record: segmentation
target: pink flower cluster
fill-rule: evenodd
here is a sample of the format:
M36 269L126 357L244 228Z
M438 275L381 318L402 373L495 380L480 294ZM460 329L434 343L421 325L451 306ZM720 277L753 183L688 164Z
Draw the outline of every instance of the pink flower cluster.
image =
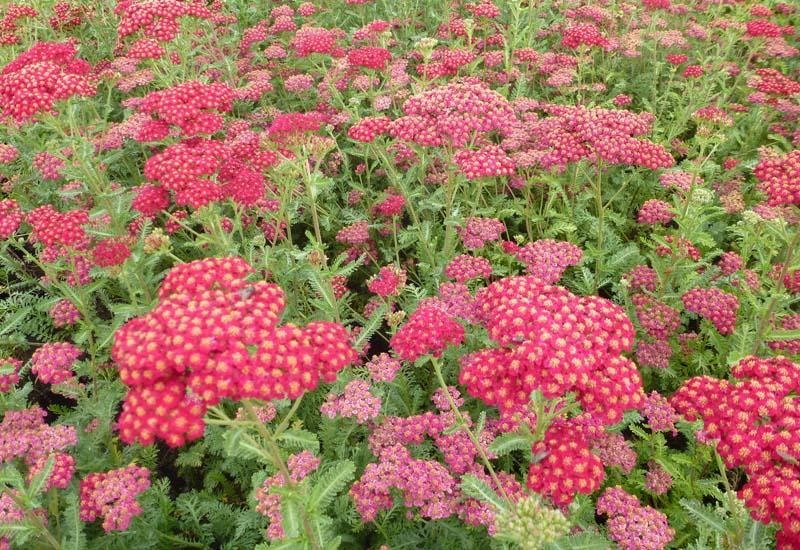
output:
M694 288L683 295L682 300L687 311L694 313L712 322L721 335L731 334L735 330L739 302L736 296L716 288Z
M80 517L82 521L88 522L103 518L102 526L106 532L127 530L133 518L141 514L143 511L136 498L150 487L150 472L147 468L131 465L126 467L104 472L92 473L86 476L80 483Z
M393 358L386 353L382 353L374 356L365 365L371 378L376 382L389 382L395 379L396 374L402 367L401 363L397 359Z
M0 374L0 393L5 393L11 390L19 381L19 371L22 366L22 361L14 358L4 358L0 360L0 368L12 370L10 372Z
M355 418L359 425L377 417L380 413L381 407L381 399L370 392L370 386L367 381L355 380L348 383L341 395L330 394L320 408L320 412L329 418L334 418L338 416L349 418Z
M262 281L251 283L245 280L254 270L240 257L203 259L178 266L170 270L159 291L159 305L148 314L129 321L115 333L112 356L119 368L121 380L129 386L119 423L121 440L149 444L158 438L175 447L203 436L205 407L226 397L234 399L252 397L267 401L276 398L296 398L305 391L316 387L320 379L331 382L342 368L356 360L357 354L350 343L350 335L342 325L314 320L304 328L288 323L278 327L278 321L285 305L284 293L276 285Z
M650 225L663 224L667 224L673 220L675 215L672 211L672 205L663 201L656 199L651 199L644 202L638 213L637 223Z
M510 133L517 120L511 106L505 97L483 84L455 82L425 91L410 98L402 106L406 115L393 121L389 128L389 134L393 137L427 146L441 146L449 143L458 148L467 146L473 137L496 132L504 136Z
M562 171L568 165L584 159L607 164L619 164L645 167L651 169L671 167L675 161L663 146L638 138L651 130L654 117L651 113L636 114L626 110L614 110L550 104L541 104L538 108L551 116L543 118L528 116L523 130L525 138L515 137L514 145L517 151L512 157L521 165L540 166L545 169L557 168Z
M300 482L312 472L317 469L321 461L309 451L303 451L289 457L287 464L291 480L287 480L283 474L278 473L266 478L261 487L257 489L255 494L256 504L256 511L269 519L270 524L267 530L267 537L273 541L283 539L285 534L282 524L283 517L281 511L282 498L280 493L271 491L272 487L284 487L288 481L295 483Z
M499 146L493 145L488 145L476 150L463 150L459 151L454 155L453 159L460 172L465 175L468 180L473 180L488 177L510 176L514 173L515 167L514 161Z
M641 505L637 498L627 493L620 486L607 488L598 500L596 508L598 513L609 517L606 526L609 537L618 544L621 550L662 550L671 542L675 535L675 530L669 527L666 515L651 507Z
M30 479L43 469L49 459L53 458L55 462L53 471L45 484L46 488L54 487L63 488L67 487L74 473L75 467L74 459L62 451L77 444L77 433L75 427L63 425L49 425L44 422L46 412L37 406L28 409L16 411L7 411L0 426L0 462L24 457Z
M13 199L2 199L0 202L0 239L5 240L15 233L21 224L25 217L24 213L20 209L18 203Z
M454 258L445 268L445 273L447 277L456 281L462 283L479 278L490 278L493 270L491 264L487 259L466 254L462 254Z
M480 249L484 247L487 242L493 242L498 240L506 229L504 223L498 219L490 218L471 217L467 218L465 226L460 230L463 243L466 248L471 249Z
M68 342L45 343L36 350L31 358L31 372L37 376L41 382L54 385L65 382L74 376L72 369L75 363L82 352L77 346Z
M525 264L528 273L542 282L549 284L557 282L569 266L577 265L582 260L583 252L579 247L566 241L557 241L550 239L543 239L528 243L518 250L515 254L518 260Z
M75 305L69 299L62 299L55 303L50 309L49 314L55 327L59 328L67 326L73 325L81 318L81 314Z

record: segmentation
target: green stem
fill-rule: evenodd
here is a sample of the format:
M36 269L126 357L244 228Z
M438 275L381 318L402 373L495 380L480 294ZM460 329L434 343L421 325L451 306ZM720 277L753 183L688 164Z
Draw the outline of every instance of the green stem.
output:
M788 248L786 259L780 271L776 284L776 288L772 294L766 310L764 314L759 321L756 337L753 344L752 353L756 354L762 344L780 295L784 287L784 279L794 257L795 250L800 244L800 227L796 232Z
M482 461L486 467L493 482L509 505L509 509L514 510L515 508L514 503L509 496L500 482L492 465L484 449L483 445L472 431L467 424L463 415L451 394L442 374L440 364L438 358L432 357L431 359L436 377L440 386L446 397L451 408L456 416L460 427L468 436L474 445Z

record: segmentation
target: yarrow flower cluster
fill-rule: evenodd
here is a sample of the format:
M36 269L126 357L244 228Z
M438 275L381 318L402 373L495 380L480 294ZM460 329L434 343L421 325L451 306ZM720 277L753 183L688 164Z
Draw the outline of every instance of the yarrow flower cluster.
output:
M55 102L66 99L74 95L91 96L96 92L95 85L90 81L89 74L92 67L86 62L76 58L77 51L72 44L62 44L46 42L38 42L29 50L21 54L13 61L4 67L0 73L0 112L3 116L11 118L18 123L27 121L40 112L49 112L53 110Z
M462 325L452 319L443 308L432 305L421 306L411 315L406 323L395 333L390 342L390 346L397 356L406 361L414 361L423 356L428 354L438 357L448 345L458 346L464 339L464 329Z
M158 438L175 447L203 436L205 406L215 404L225 397L236 399L252 397L264 400L299 397L304 391L314 389L320 379L333 382L337 372L357 358L346 329L337 323L315 321L302 328L289 323L278 327L278 320L285 306L284 294L276 285L262 281L250 283L246 279L254 270L240 257L201 260L177 266L170 271L159 290L159 304L152 312L125 323L116 333L111 355L119 368L121 380L129 386L119 423L121 440L149 444Z
M22 361L14 358L4 358L0 360L0 368L11 371L1 374L0 375L0 393L5 393L11 390L19 381L19 371L22 366Z
M290 480L286 479L285 475L280 472L272 476L266 478L255 494L256 504L256 511L269 519L270 524L267 530L267 537L271 540L281 540L286 536L282 524L283 517L281 510L282 497L280 493L271 491L273 487L277 488L285 486L290 481L297 484L318 468L321 461L309 451L303 451L288 457L287 466L289 470Z
M580 263L583 253L579 247L569 242L549 239L543 239L526 244L516 252L516 258L526 265L528 273L543 282L549 284L557 282L567 268Z
M106 532L127 530L133 518L141 514L143 510L136 498L150 487L150 472L147 468L131 465L126 467L106 472L91 473L81 480L80 487L80 517L82 521L90 522L99 518L103 519L102 526Z
M396 374L402 367L401 363L397 359L393 358L386 353L382 353L374 356L365 365L372 379L376 382L390 382L395 379Z
M454 258L445 268L445 273L447 277L456 281L462 283L479 278L489 278L493 272L491 264L487 259L466 254L462 254Z
M739 302L736 296L716 288L695 288L684 294L682 300L686 310L695 313L712 322L719 332L724 335L731 334L735 328Z
M37 406L25 410L7 411L0 426L0 463L22 457L28 468L28 476L30 480L44 468L50 458L54 459L54 468L45 484L46 489L53 487L64 488L68 486L75 470L75 459L64 452L67 448L77 444L77 433L75 427L63 425L49 425L44 422L46 412Z
M480 249L484 247L487 242L493 242L498 240L506 229L505 224L498 219L488 218L471 217L467 218L465 226L460 229L461 236L464 246L468 249Z
M393 137L408 141L412 141L424 146L441 146L449 143L456 147L465 147L473 137L494 132L504 135L510 134L516 120L512 107L506 98L482 84L464 83L451 83L421 93L410 98L403 105L404 116L393 121L389 128L389 134Z
M800 150L794 150L782 156L770 156L763 158L755 168L754 173L760 182L759 188L767 194L769 206L792 205L800 205Z
M563 171L567 165L585 159L594 162L639 166L651 169L672 167L674 159L663 146L638 138L650 132L655 117L649 113L636 114L626 110L614 110L550 104L542 104L537 108L550 116L542 118L532 116L523 128L527 137L514 147L519 151L512 155L519 165L538 165L545 169L555 168Z
M368 281L367 286L369 291L382 297L397 296L405 285L407 275L404 270L395 265L381 267L379 273Z
M606 527L610 538L618 544L621 550L662 550L671 542L675 535L674 529L670 528L665 515L652 507L641 505L637 498L627 493L621 487L617 486L606 489L597 502L597 512L608 516Z
M690 421L703 419L705 440L718 440L717 450L729 468L743 468L749 480L738 492L754 518L765 523L775 521L783 527L778 534L778 548L792 548L800 545L800 478L800 429L797 422L797 394L800 389L800 366L783 356L765 359L750 356L741 361L732 368L733 382L702 375L688 380L670 399L671 404Z
M80 349L72 343L66 342L46 343L36 350L31 358L31 372L37 376L42 382L50 384L59 384L65 382L74 376L72 368L78 358L82 353Z
M355 380L348 383L341 395L330 394L325 402L320 408L321 413L329 418L334 418L338 416L356 419L357 423L362 424L377 417L380 413L381 405L381 399L370 392L370 386L368 382L361 380Z
M490 338L503 347L486 349L466 356L462 359L460 382L466 386L471 394L503 410L516 410L528 403L530 393L538 388L548 397L559 397L570 391L575 392L584 409L612 424L620 420L623 411L640 405L644 399L641 387L641 379L634 364L620 354L631 350L635 329L621 308L604 298L575 296L564 288L545 284L533 276L502 278L478 294L478 305Z
M75 305L69 299L62 299L54 304L50 310L49 313L55 327L59 328L67 326L73 325L81 318L81 314Z
M454 155L453 159L460 172L464 174L468 180L472 180L487 177L509 176L513 174L515 169L515 163L499 146L493 145L488 145L476 150L461 150Z
M231 110L235 92L226 85L217 83L207 84L195 81L188 81L164 90L152 92L143 98L137 109L153 117L152 119L141 126L137 139L141 141L157 141L167 136L171 126L178 126L183 137L191 137L201 134L212 134L222 129L223 121L221 114Z

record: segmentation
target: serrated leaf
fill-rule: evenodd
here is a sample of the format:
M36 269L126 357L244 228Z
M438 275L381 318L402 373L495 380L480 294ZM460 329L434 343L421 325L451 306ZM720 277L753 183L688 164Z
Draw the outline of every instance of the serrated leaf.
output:
M499 511L506 511L507 507L502 498L485 482L472 475L469 474L462 477L460 488L465 494L482 502L491 504Z
M681 499L680 504L696 522L710 529L716 533L723 534L727 532L727 527L725 519L716 514L716 513L697 501L685 499Z
M290 538L299 536L301 529L301 524L300 507L292 498L281 498L281 509L282 519L281 523L286 537Z
M86 547L85 537L83 531L83 523L80 519L78 496L73 492L69 492L65 497L67 504L63 513L63 535L61 545L64 550L81 550Z
M768 341L785 341L789 340L800 339L800 329L796 329L792 330L788 330L774 331L768 334L765 339Z
M42 493L47 482L53 470L55 463L55 458L52 454L48 459L45 465L33 478L27 490L28 499L34 499Z
M314 434L306 430L298 429L291 429L285 431L278 436L277 439L287 445L288 447L314 451L315 453L319 453L319 442Z
M531 436L522 434L515 434L503 434L494 439L488 448L489 451L497 456L503 456L517 450L530 450L532 443Z
M332 464L329 468L319 475L309 497L307 508L311 512L320 512L326 509L346 484L354 478L355 470L355 466L353 462L349 460L342 460Z

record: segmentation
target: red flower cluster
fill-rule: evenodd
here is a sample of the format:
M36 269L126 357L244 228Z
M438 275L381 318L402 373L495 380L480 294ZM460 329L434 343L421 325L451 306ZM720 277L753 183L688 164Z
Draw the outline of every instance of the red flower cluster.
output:
M603 298L575 296L564 288L545 284L533 276L503 278L478 293L477 305L483 317L490 338L504 347L485 349L463 357L460 380L474 396L505 411L515 411L526 405L532 391L539 389L548 397L558 397L573 391L585 410L610 425L619 421L624 410L637 407L644 401L641 378L634 364L620 354L631 349L634 337L634 327L620 307Z
M334 52L336 45L336 38L333 31L319 27L305 26L297 30L292 43L298 57L306 57L312 53L330 54Z
M77 53L73 45L44 42L38 42L30 49L20 55L0 72L0 114L12 118L17 122L24 122L39 112L53 110L54 102L68 98L74 95L92 96L96 92L94 84L90 82L89 75L91 67L88 63L75 57Z
M609 49L611 45L609 41L594 24L582 22L573 24L564 30L562 34L562 45L572 49L576 49L582 45L590 47L595 46L601 47L605 49Z
M800 409L796 397L800 389L800 366L783 357L764 359L751 356L740 361L732 370L735 383L703 376L690 379L671 398L672 405L689 420L703 419L705 437L718 440L717 450L729 468L743 467L749 478L739 494L751 511L754 518L765 523L776 521L784 527L778 536L778 547L788 549L800 546L800 422Z
M381 70L385 68L387 63L392 60L392 55L388 50L384 48L368 46L354 49L348 52L347 58L350 65L363 67L371 69Z
M244 279L254 271L243 259L233 257L202 260L181 265L171 270L159 290L160 305L146 315L129 321L116 333L112 356L119 367L121 380L130 386L119 422L121 440L128 442L138 441L147 445L158 437L174 447L202 436L204 407L226 397L234 399L253 397L260 399L294 398L315 387L320 379L330 382L342 368L356 359L357 354L350 344L348 331L339 324L314 321L303 328L290 324L277 326L285 304L283 292L276 285L264 282L250 283Z
M365 117L361 119L348 130L348 137L357 141L367 143L374 141L379 136L387 132L392 120L385 116L373 116L371 117Z
M223 120L220 114L231 110L235 92L225 84L206 84L195 81L188 81L164 90L153 92L144 97L138 107L138 111L157 117L142 126L137 137L138 141L156 141L168 136L170 125L178 126L184 137L191 137L201 134L213 134L222 128Z
M414 361L423 355L430 354L437 358L448 345L458 346L464 339L464 328L450 317L442 308L431 305L427 305L419 308L411 315L406 323L395 333L390 342L391 349L403 360Z
M398 295L405 285L407 276L406 272L396 265L392 265L382 267L377 275L370 279L367 284L368 291L383 297Z
M476 150L463 150L459 151L454 155L453 160L458 167L460 172L465 175L468 180L473 180L485 177L509 176L513 174L515 169L515 163L498 145L488 145Z
M210 19L213 15L201 2L185 2L178 0L153 0L145 2L134 0L120 0L115 9L115 13L121 17L118 26L118 33L120 40L141 30L145 37L157 39L161 41L171 41L176 37L180 29L178 19L188 16L204 19Z
M39 14L34 8L20 4L10 4L4 17L0 21L0 45L9 45L19 43L19 37L14 33L17 29L16 20L26 17L35 17Z
M800 93L800 82L795 81L787 77L777 70L770 68L763 68L755 71L757 76L748 81L748 85L763 93L784 96L789 96Z
M176 204L198 208L209 203L230 198L243 205L253 205L264 196L265 180L260 170L276 161L273 153L259 149L258 138L256 133L253 140L235 147L219 141L202 138L191 138L170 146L147 160L143 173L148 180L160 182L167 189L174 192ZM143 206L152 201L153 208L147 208L150 212L163 201L163 196L156 195L155 191L148 191L145 199L140 199L138 205Z
M760 181L759 188L767 194L769 206L792 205L800 205L800 150L794 150L782 156L770 156L762 158L754 170L754 174Z
M572 501L576 493L590 494L599 489L606 475L603 464L599 457L592 452L587 440L579 435L580 430L573 423L559 422L553 424L546 432L543 440L534 444L532 450L534 457L543 457L540 461L530 464L527 485L531 490L549 498L558 506L568 506Z
M17 202L13 199L2 199L0 202L0 239L5 240L15 233L26 216L20 209Z
M720 333L724 335L731 334L735 328L739 302L736 296L716 288L695 288L684 294L682 300L684 305L687 310L711 321Z
M27 221L32 227L31 239L40 242L49 247L54 245L73 246L85 241L86 235L82 225L89 223L88 211L82 210L74 210L62 213L55 210L52 205L46 204L27 213Z
M131 252L128 246L124 241L117 238L109 238L101 241L96 245L92 253L95 264L100 267L110 267L122 264L130 256Z

